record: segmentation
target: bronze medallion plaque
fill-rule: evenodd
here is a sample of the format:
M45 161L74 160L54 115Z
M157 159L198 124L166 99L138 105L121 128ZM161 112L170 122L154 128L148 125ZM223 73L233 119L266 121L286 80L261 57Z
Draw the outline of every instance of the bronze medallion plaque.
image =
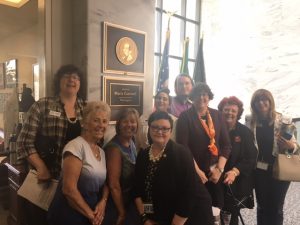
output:
M117 43L116 48L116 52L118 60L125 65L129 65L133 64L136 60L138 55L138 51L136 43L130 38L128 37L122 37Z
M142 31L118 25L106 22L104 22L103 25L103 73L107 74L106 73L127 75L144 76L145 69L146 47L146 33Z

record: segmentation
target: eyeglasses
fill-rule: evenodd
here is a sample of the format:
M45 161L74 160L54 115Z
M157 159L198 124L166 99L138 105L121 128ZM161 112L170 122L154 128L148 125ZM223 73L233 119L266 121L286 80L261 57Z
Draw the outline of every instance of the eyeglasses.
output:
M154 132L158 133L160 131L164 134L170 131L172 129L170 128L164 127L154 126L150 126L151 130Z
M62 77L62 78L69 79L71 78L75 80L80 80L80 77L76 74L72 73L74 74L64 74Z

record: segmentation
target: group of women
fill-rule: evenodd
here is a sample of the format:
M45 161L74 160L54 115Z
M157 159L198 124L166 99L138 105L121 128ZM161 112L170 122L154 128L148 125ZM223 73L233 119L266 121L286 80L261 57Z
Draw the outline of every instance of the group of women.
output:
M236 97L223 98L216 111L208 106L214 95L207 84L201 83L195 85L189 96L193 106L181 113L178 119L169 113L171 100L168 89L161 89L154 97L155 111L147 118L139 115L135 109L131 108L121 111L116 124L116 134L106 146L101 146L111 113L108 105L103 102L90 102L85 105L80 95L82 74L73 64L60 67L55 77L55 97L43 98L32 105L17 141L19 159L26 159L37 171L39 181L46 181L52 178L59 179L59 184L52 202L47 212L27 202L26 212L29 224L48 224L53 225L72 224L87 225L85 224L130 225L140 224L149 225L211 225L219 221L219 214L225 220L229 215L230 225L238 224L239 209L246 208L253 208L253 187L255 187L258 207L257 216L258 225L271 224L279 225L283 223L283 207L285 195L289 186L289 182L275 180L272 176L272 165L277 154L286 150L294 152L299 148L294 136L289 140L281 137L280 132L284 117L275 111L274 99L269 91L261 89L254 93L251 102L252 117L247 118L250 129L238 122L243 112L243 103ZM53 159L49 164L36 147L36 141L42 135L57 143L52 155Z

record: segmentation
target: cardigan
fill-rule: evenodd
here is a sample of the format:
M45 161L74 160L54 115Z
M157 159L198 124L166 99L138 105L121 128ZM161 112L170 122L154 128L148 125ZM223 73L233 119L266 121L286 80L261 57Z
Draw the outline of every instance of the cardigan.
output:
M208 149L208 147L210 140L203 127L202 126L195 108L194 106L186 111L182 113L177 121L176 130L176 138L177 142L189 148L196 162L201 170L207 173L210 171L210 167L218 161L218 156L212 156ZM219 156L222 156L228 159L231 150L231 146L229 137L226 125L222 115L219 111L209 108L208 109L210 114L214 125L215 131L215 137L216 145L219 151Z
M277 143L278 141L278 134L280 133L281 127L283 123L289 124L292 123L292 119L288 117L284 116L280 113L276 112L276 115L274 123L274 138L272 154L273 156L277 157L278 153L280 153L281 152L279 148ZM252 118L252 117L248 115L245 119L246 121L246 126L250 128L254 135L254 143L259 152L259 150L257 142L256 133L256 127L258 126L262 126L256 121L255 121L252 123L251 124ZM293 152L295 153L296 151L300 149L300 147L296 139L294 134L291 139L291 140L294 144L294 148Z
M192 157L189 151L184 146L177 144L170 139L165 148L164 154L160 161L153 180L152 193L152 201L154 212L153 218L157 221L163 221L170 225L174 214L176 214L182 217L189 217L196 203L207 204L207 205L212 203L204 186L200 181L195 171ZM150 146L147 149L140 151L137 158L135 172L136 178L134 192L135 198L141 197L143 201L146 197L145 188L145 180L147 175L149 162L149 154ZM207 194L208 195L203 197L203 195Z
M257 155L257 150L254 144L254 138L252 133L250 129L238 122L235 129L230 131L230 136L232 148L231 154L229 158L225 167L225 172L229 171L234 167L240 171L240 176L236 177L235 181L231 186L232 191L235 197L240 200L245 197L249 197L244 205L251 209L254 205L253 197L253 189L254 185L253 178L253 172L255 168L256 161Z

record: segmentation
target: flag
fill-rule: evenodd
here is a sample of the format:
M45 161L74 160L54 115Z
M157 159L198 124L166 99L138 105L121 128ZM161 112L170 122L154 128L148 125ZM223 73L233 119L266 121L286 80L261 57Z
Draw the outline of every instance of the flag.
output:
M183 50L183 54L182 61L180 69L180 73L182 74L186 74L189 75L188 64L188 59L189 43L189 38L187 37L184 41Z
M158 76L158 81L157 83L156 92L164 88L168 88L169 74L169 64L168 60L169 54L170 34L170 32L169 25L166 34L166 39L162 57L162 59Z
M203 46L203 38L200 38L200 41L197 54L196 62L195 64L193 78L195 83L201 82L206 83L205 65L204 64Z

